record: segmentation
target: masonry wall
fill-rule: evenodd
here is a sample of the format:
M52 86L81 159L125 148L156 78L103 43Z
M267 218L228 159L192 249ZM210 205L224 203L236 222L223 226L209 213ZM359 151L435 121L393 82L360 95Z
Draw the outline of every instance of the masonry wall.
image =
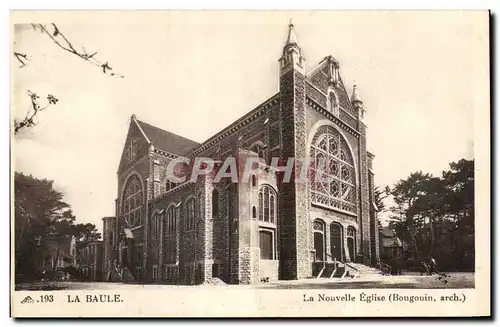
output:
M115 246L115 257L119 260L118 256L120 244L120 236L124 227L124 222L121 215L122 209L122 192L129 178L133 175L137 175L142 182L142 188L143 196L142 201L141 216L144 220L139 223L145 227L135 232L136 238L132 246L129 246L126 252L126 260L128 264L128 268L135 278L142 279L144 278L143 274L146 273L145 267L147 256L147 236L144 232L147 222L148 213L147 202L153 195L152 187L153 181L150 175L152 170L152 159L149 145L132 118L124 149L117 174L118 182L116 208L116 216L117 218L115 234L117 239ZM129 161L125 154L128 147L133 140L137 153L133 159ZM142 267L142 274L137 277L135 271L135 267ZM140 257L137 258L131 254L140 252ZM142 246L142 249L138 251L137 248Z
M114 253L116 229L116 217L102 217L103 223L103 251L102 270L105 276L108 271L114 263L115 258Z
M356 197L358 200L357 210L358 214L357 221L358 228L356 237L357 249L358 254L365 264L371 264L372 239L370 223L373 219L370 218L370 188L368 176L368 163L366 143L366 126L356 118L358 115L357 109L353 107L350 101L341 78L337 84L328 84L328 71L326 67L310 78L309 82L306 86L308 99L308 130L314 134L313 125L326 117L318 111L327 111L327 101L326 94L329 87L333 88L338 98L340 106L338 119L332 116L328 118L335 124L348 143L352 150L353 159L356 167L357 176ZM353 262L359 258L352 258ZM313 135L309 135L310 140Z
M280 247L280 279L297 279L310 276L312 272L310 249L310 232L308 214L308 184L295 181L291 183L282 183L278 185L279 191L279 225ZM304 158L306 154L306 123L305 100L305 77L300 73L292 69L280 77L281 125L281 140L280 157L285 158Z
M359 142L360 146L359 150L360 182L360 215L362 256L363 254L362 262L367 265L371 265L371 247L370 243L371 239L370 218L370 205L371 207L369 192L370 194L370 187L368 177L368 158L366 144L366 128L364 124L360 122L360 140Z

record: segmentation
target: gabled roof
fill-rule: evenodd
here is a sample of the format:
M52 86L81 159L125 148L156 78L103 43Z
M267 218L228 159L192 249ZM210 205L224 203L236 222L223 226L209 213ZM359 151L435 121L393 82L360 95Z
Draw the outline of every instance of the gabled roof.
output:
M200 144L196 142L175 134L164 130L139 120L136 120L139 126L146 135L149 140L154 146L156 148L173 154L180 155L185 155L191 150Z

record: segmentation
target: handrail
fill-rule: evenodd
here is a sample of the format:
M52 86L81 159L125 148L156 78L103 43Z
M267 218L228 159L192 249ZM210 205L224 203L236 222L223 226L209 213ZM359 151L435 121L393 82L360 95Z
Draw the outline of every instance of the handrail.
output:
M354 270L355 270L355 274L354 274L353 278L356 278L357 277L359 273L359 269L358 269L350 264L346 263L345 262L345 266L350 268Z
M334 269L330 276L330 279L331 277L332 279L335 274L337 270L337 260L338 259L334 258Z

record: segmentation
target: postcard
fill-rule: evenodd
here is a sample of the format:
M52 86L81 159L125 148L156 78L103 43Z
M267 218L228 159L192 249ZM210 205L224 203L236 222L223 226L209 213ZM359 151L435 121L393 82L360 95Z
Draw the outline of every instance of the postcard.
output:
M11 77L11 316L18 317L385 317L490 316L490 140L489 11L111 11L11 11Z

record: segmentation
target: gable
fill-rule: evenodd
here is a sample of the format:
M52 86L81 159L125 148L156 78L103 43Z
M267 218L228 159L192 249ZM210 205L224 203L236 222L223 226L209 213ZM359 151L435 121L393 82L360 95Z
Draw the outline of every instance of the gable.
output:
M323 97L326 97L329 87L333 88L338 98L339 103L342 109L353 116L357 118L357 114L351 103L347 92L340 74L338 76L338 83L335 84L329 83L329 72L328 61L325 60L317 66L307 77L307 80L317 89L323 93Z
M132 165L136 162L141 158L148 154L149 148L149 142L144 134L140 129L137 123L134 119L131 119L127 135L121 157L119 165L119 171L123 171Z

